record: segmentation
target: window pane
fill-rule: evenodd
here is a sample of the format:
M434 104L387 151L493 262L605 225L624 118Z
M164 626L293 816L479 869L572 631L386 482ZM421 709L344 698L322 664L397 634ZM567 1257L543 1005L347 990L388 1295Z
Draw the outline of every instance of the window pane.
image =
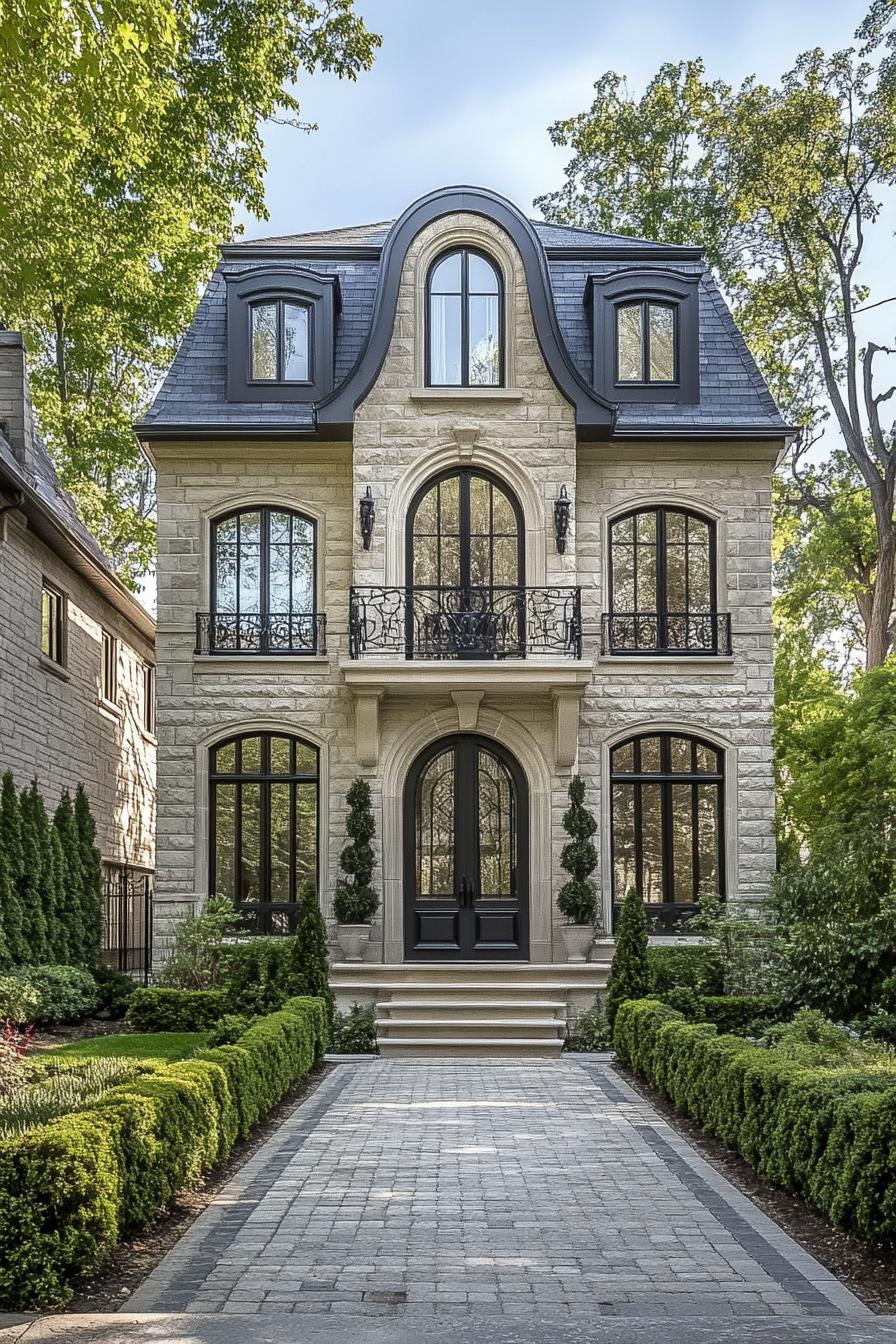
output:
M314 546L302 543L292 547L292 605L291 609L293 613L312 613L315 605L314 596Z
M637 887L637 878L635 854L635 786L615 783L612 787L613 891L615 899L621 901L631 887Z
M472 476L469 483L470 505L470 529L473 534L488 535L491 529L491 517L490 502L491 490L490 483L482 477Z
M617 307L617 380L623 382L629 381L638 382L643 381L643 351L642 312L641 303Z
M430 353L430 381L434 386L459 386L462 380L461 301L460 296L441 295L433 293L430 298L430 326L429 331Z
M520 583L518 547L516 537L497 538L492 544L492 581L495 586L517 587Z
M486 536L473 536L470 540L470 553L469 557L470 573L470 583L472 587L483 586L491 586L491 550L490 539Z
M434 269L431 275L430 290L432 294L461 294L461 252L454 252L443 258Z
M277 380L277 308L276 303L252 306L251 313L251 346L252 378L259 380Z
M667 608L670 613L682 613L688 611L687 558L686 546L669 544L666 548L666 586Z
M215 598L216 610L223 613L235 612L237 608L237 546L221 544L219 532L219 539L216 546L215 561L216 575Z
M674 309L666 305L648 304L650 335L649 347L650 355L650 382L673 382L675 375L674 344Z
M315 748L296 742L296 774L317 774L317 754Z
M470 253L468 257L468 278L469 290L471 294L478 294L499 295L499 284L497 274L492 264L476 254Z
M517 521L515 512L509 499L498 487L492 486L492 525L494 534L511 534L515 537L517 533Z
M283 379L290 381L309 381L309 309L303 305L284 304L284 330Z
M270 849L270 900L274 902L285 902L291 899L292 834L291 825L291 786L285 783L270 785L270 824L271 828Z
M641 785L642 823L643 886L642 891L643 899L648 902L659 903L663 901L662 817L661 810L662 786L658 783Z
M259 512L255 511L241 514L239 520L239 575L238 598L240 611L257 614L261 609L260 572L261 550L261 516Z
M657 612L656 561L656 547L637 545L636 550L636 586L637 594L635 608L639 613Z
M617 612L633 612L635 608L635 598L634 565L635 551L633 546L613 543L611 556L612 562L612 580L613 610Z
M688 784L675 784L671 786L672 800L673 899L678 902L688 903L694 899L692 808L692 786Z
M431 897L454 894L454 751L450 750L440 754L427 765L419 786L417 813L416 857L417 867L417 888L419 897Z
M289 738L281 737L272 737L270 749L271 757L270 769L272 774L291 774L291 742Z
M257 901L261 899L261 784L240 784L241 796L240 818L241 822L241 850L238 880L238 901Z
M310 783L300 783L295 786L296 796L296 869L297 887L310 880L317 882L317 785Z
M234 742L230 742L219 747L215 754L215 769L217 773L234 773L236 768L236 746Z
M697 748L697 770L701 773L719 773L720 769L718 752L711 748L698 743Z
M615 748L612 753L612 771L619 773L631 773L634 769L634 744L630 741Z
M54 648L53 637L54 631L53 598L45 587L42 591L41 626L41 648L43 653L49 657L54 656Z
M215 831L215 886L214 895L234 900L236 894L235 877L236 858L235 853L235 826L236 784L219 784L214 787ZM217 753L220 761L221 752Z
M692 773L692 740L688 738L673 736L670 741L671 768L674 773Z
M657 539L657 515L655 511L649 511L635 515L637 541L642 544L655 544Z
M470 296L469 301L468 319L469 323L469 382L471 386L493 386L499 383L499 304L497 296Z
M659 773L661 769L661 754L660 747L661 739L655 736L642 738L640 742L640 772L645 773Z
M271 543L269 550L268 580L269 584L269 612L275 614L285 614L291 612L291 547L284 543Z
M514 891L515 845L514 800L512 782L504 766L488 752L480 751L478 757L478 802L480 895L493 898L511 897Z
M261 769L261 739L257 737L243 739L241 746L241 773L259 773Z
M719 841L720 833L719 810L720 789L718 784L699 784L697 788L698 859L699 865L698 881L700 891L721 892L721 885L719 866Z

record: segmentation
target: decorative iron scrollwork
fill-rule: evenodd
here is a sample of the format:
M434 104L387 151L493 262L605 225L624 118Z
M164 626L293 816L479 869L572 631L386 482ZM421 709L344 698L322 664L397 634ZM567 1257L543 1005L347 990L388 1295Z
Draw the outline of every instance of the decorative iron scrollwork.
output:
M326 653L326 616L322 613L230 613L202 612L196 616L196 652L200 654L237 655L313 655Z

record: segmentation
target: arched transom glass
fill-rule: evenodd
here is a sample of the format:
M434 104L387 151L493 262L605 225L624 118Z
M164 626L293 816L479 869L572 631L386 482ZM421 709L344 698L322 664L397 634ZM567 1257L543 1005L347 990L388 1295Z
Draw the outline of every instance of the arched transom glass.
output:
M211 749L209 767L211 835L209 893L231 900L243 915L249 932L284 933L294 928L299 891L306 881L317 881L318 857L318 753L315 747L289 734L255 733L231 738Z
M499 386L503 375L502 288L498 269L485 255L471 249L461 248L445 254L435 262L429 273L427 289L428 306L427 325L427 382L434 386Z

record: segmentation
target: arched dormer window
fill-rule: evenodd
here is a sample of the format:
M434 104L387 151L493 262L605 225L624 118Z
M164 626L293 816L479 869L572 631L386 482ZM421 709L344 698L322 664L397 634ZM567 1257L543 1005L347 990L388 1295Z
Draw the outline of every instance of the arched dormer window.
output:
M209 615L208 652L219 654L315 654L322 643L322 618L316 610L316 530L314 520L294 511L277 507L250 506L214 520L211 532L211 611Z
M427 382L430 386L461 387L501 386L503 378L503 289L498 269L486 255L471 248L458 248L442 255L432 264L427 279L427 317L426 350Z
M249 305L250 335L249 349L250 367L250 379L254 382L308 383L312 381L312 361L310 307L306 304L277 299L260 301Z
M653 385L675 383L677 366L677 307L671 304L641 300L636 302L619 304L616 308L616 378L618 383Z
M604 651L614 654L730 654L730 617L718 611L716 567L716 527L713 521L691 510L658 507L631 511L611 521L609 532L609 587L610 611L605 620Z
M700 403L699 336L699 273L668 269L627 267L607 273L589 275L584 300L592 315L593 381L596 392L616 403Z
M224 274L227 290L228 401L235 402L314 403L333 389L335 324L339 308L339 284L335 274L318 274L302 268L260 267Z

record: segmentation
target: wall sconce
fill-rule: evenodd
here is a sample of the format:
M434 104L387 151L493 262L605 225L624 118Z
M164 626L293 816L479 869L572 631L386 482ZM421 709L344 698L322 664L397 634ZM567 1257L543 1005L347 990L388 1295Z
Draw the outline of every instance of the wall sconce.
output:
M359 517L363 548L366 552L370 550L375 517L375 504L369 484L359 502Z
M554 501L554 523L556 542L557 553L564 554L566 547L566 539L568 534L571 504L566 486L562 484L558 498Z

